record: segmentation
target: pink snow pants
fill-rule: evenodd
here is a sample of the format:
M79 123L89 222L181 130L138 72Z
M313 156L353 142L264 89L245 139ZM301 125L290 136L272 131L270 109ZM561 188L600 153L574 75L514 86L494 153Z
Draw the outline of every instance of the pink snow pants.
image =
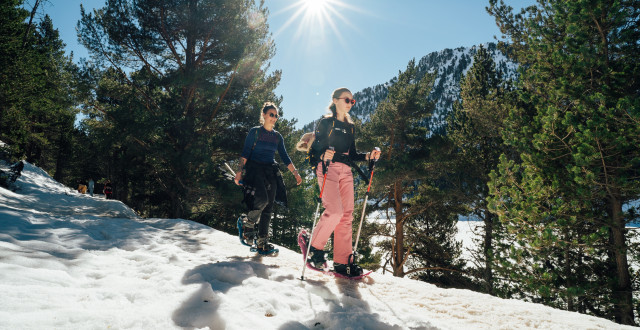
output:
M354 188L353 177L350 166L342 163L334 162L328 167L326 181L322 198L322 202L325 209L313 232L312 237L311 245L317 249L323 250L332 232L334 233L334 262L343 264L347 264L349 255L352 253L352 216L354 209ZM321 190L323 182L322 164L318 164L316 173Z

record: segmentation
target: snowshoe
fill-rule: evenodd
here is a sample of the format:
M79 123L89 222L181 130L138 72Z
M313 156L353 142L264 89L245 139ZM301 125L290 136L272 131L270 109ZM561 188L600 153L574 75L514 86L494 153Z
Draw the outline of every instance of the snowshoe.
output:
M237 225L239 238L241 243L246 246L255 247L256 239L255 225L250 224L246 215L242 214L237 221Z
M363 273L363 269L359 266L356 264L345 264L335 263L335 261L333 265L334 271L335 273L348 277L357 277L362 275Z
M327 266L327 261L325 258L325 251L323 250L316 249L315 247L311 246L309 252L309 257L307 260L308 263L312 265L316 268L326 268Z
M257 241L256 252L261 255L274 256L276 256L279 252L279 250L269 243L267 238L259 238Z
M304 228L298 235L298 242L302 252L303 258L307 261L306 264L308 268L313 269L318 271L322 271L328 268L326 260L324 256L324 251L316 249L313 247L310 248L310 253L311 257L307 259L307 250L308 246L309 234Z

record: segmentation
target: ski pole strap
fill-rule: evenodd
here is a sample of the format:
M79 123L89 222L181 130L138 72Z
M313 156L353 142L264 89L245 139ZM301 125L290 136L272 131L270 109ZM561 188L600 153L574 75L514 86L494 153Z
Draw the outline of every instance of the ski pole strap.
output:
M370 183L369 182L369 177L364 173L360 167L353 163L353 162L349 157L344 155L340 155L339 159L335 161L342 162L355 169L365 183L366 184Z
M324 161L323 164L323 179L322 186L318 199L318 203L321 203L325 185L327 176L327 169L329 165L329 161L326 161L326 166ZM333 147L329 147L329 149L334 150L334 148Z
M330 160L327 160L322 162L323 169L323 173L326 177L326 173L328 169L330 162ZM326 149L334 151L335 150L333 146L330 146Z
M356 170L360 176L365 182L367 184L369 184L370 180L370 178L365 175L365 174L359 166L356 166L352 164L351 166L356 169Z

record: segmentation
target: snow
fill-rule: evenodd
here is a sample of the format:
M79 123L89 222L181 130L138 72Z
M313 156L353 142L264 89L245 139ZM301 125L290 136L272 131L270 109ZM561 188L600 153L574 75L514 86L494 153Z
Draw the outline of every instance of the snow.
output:
M178 328L245 329L539 329L632 329L607 320L520 301L502 299L466 290L442 289L427 283L375 273L361 282L332 278L313 271L306 271L304 282L300 280L301 254L281 247L279 257L259 257L240 244L237 237L188 220L176 219L142 219L122 202L80 194L56 182L39 168L27 163L17 183L19 188L15 193L0 187L0 329L174 329Z

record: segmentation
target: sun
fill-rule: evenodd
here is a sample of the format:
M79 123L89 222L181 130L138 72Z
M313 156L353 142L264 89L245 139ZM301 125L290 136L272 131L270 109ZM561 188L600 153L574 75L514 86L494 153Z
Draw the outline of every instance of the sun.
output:
M320 16L325 14L330 1L328 0L301 0L303 6L306 13L316 16L320 15Z
M330 38L333 38L346 45L346 41L343 39L341 31L346 26L353 27L349 19L342 14L356 9L344 3L343 0L299 0L275 14L277 15L284 14L290 16L287 20L274 35L278 35L293 25L297 25L295 32L294 39L316 45L320 44Z

